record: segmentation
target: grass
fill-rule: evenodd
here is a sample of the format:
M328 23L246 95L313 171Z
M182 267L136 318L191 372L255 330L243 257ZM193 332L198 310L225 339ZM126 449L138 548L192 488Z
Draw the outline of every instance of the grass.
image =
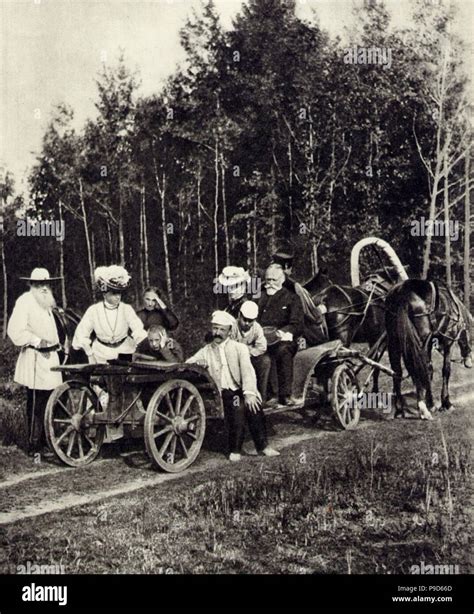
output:
M2 534L3 547L12 565L28 560L39 563L63 563L67 573L409 573L412 564L458 564L462 573L469 573L468 559L470 528L465 506L471 474L469 439L460 435L459 423L466 416L457 416L455 425L449 423L442 432L439 425L413 422L410 431L400 438L400 422L385 424L383 437L362 431L338 435L323 452L315 442L301 444L273 462L253 461L240 466L226 467L196 485L196 477L184 477L182 481L160 485L121 500L86 506L9 526Z
M14 571L19 563L63 564L67 573L319 573L385 574L410 573L410 566L422 563L459 565L460 573L472 573L468 556L471 549L471 523L468 506L472 490L470 413L468 405L431 423L414 420L370 423L369 428L346 432L328 433L324 439L306 441L283 451L278 459L251 458L235 465L225 464L211 473L191 475L128 495L0 527L0 572ZM23 399L18 388L8 383L12 367L0 365L0 436L9 447L0 447L0 475L31 470L31 464L19 468L16 445L24 438L21 410ZM88 492L101 487L101 474L111 472L122 480L119 460L116 466L91 467L86 476L67 473L44 482L53 493ZM465 378L464 390L470 390L464 370L454 372L453 383ZM283 418L272 417L273 428L281 435Z

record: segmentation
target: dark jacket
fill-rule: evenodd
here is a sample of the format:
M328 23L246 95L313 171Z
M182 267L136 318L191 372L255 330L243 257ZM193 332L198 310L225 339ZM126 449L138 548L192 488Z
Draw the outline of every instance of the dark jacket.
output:
M259 302L259 316L258 321L263 326L276 326L279 330L292 333L294 340L303 332L303 310L299 297L283 287L272 296L268 295L264 289Z
M294 280L293 280L287 276L285 276L285 280L283 284L283 287L296 295L295 284Z
M137 314L143 323L145 330L147 330L153 325L162 325L166 330L175 331L179 324L179 321L177 317L171 309L168 306L166 309L156 308L152 310L148 310L144 308L138 311Z
M178 342L171 338L169 338L164 348L158 349L156 350L151 347L148 338L139 343L136 349L136 353L143 354L152 357L157 360L161 360L169 362L184 362L184 357L183 350Z
M242 304L247 301L251 300L246 294L240 298L234 301L229 301L229 304L225 307L224 311L225 311L231 315L236 319L238 318Z

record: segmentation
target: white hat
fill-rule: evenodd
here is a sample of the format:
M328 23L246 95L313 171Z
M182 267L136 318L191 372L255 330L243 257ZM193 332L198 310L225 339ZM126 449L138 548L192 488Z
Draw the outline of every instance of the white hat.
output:
M212 324L216 324L224 326L233 326L236 322L234 317L228 313L224 311L217 310L213 312L211 322Z
M218 279L219 283L224 286L232 286L248 282L250 279L250 274L241 267L227 266L223 270Z
M245 301L240 308L240 312L242 316L248 319L257 319L259 310L258 306L255 302L251 301Z
M37 268L39 267L33 269L30 277L19 277L23 280L41 282L41 281L50 282L48 281L63 279L60 277L50 277L49 271L44 268Z

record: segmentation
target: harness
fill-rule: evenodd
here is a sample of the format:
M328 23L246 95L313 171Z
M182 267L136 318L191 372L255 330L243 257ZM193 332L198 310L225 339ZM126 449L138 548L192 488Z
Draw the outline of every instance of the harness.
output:
M372 283L369 295L365 292L367 291L361 287L355 289L365 296L366 300L358 303L353 303L351 298L344 288L340 285L334 284L333 287L337 289L344 297L348 301L349 306L338 309L334 309L326 311L326 315L331 313L342 314L345 316L335 329L340 330L346 322L353 316L359 317L362 316L361 320L358 324L352 336L354 338L366 319L369 307L378 301L383 301L386 296L378 291L379 295L374 298L373 296L376 291L376 285ZM352 311L359 306L364 306L364 309L360 311Z
M425 350L435 337L442 338L454 343L458 341L464 329L460 323L465 324L462 309L462 305L449 286L445 287L448 296L448 300L454 308L454 315L447 310L443 311L439 311L441 294L434 282L430 281L429 284L431 288L431 299L428 311L416 314L412 314L414 318L424 317L428 317L432 331L427 337L423 345ZM436 315L441 316L438 324Z

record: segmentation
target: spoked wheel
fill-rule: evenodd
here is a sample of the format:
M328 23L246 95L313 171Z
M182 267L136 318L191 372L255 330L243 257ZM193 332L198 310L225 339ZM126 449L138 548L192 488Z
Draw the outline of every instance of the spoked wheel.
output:
M104 437L105 430L103 425L93 425L93 413L100 410L99 401L93 390L83 382L64 382L51 393L45 412L44 425L48 445L65 464L75 467L86 465L93 461L99 453Z
M357 378L348 364L343 363L337 366L332 375L331 388L331 404L334 416L338 424L347 430L353 429L357 426L360 416L360 409L358 403L358 396L360 389Z
M185 380L175 379L165 383L156 390L148 404L144 427L145 444L148 454L156 466L168 472L179 472L191 465L197 457L201 448L205 432L205 410L204 403L198 390L194 385Z

